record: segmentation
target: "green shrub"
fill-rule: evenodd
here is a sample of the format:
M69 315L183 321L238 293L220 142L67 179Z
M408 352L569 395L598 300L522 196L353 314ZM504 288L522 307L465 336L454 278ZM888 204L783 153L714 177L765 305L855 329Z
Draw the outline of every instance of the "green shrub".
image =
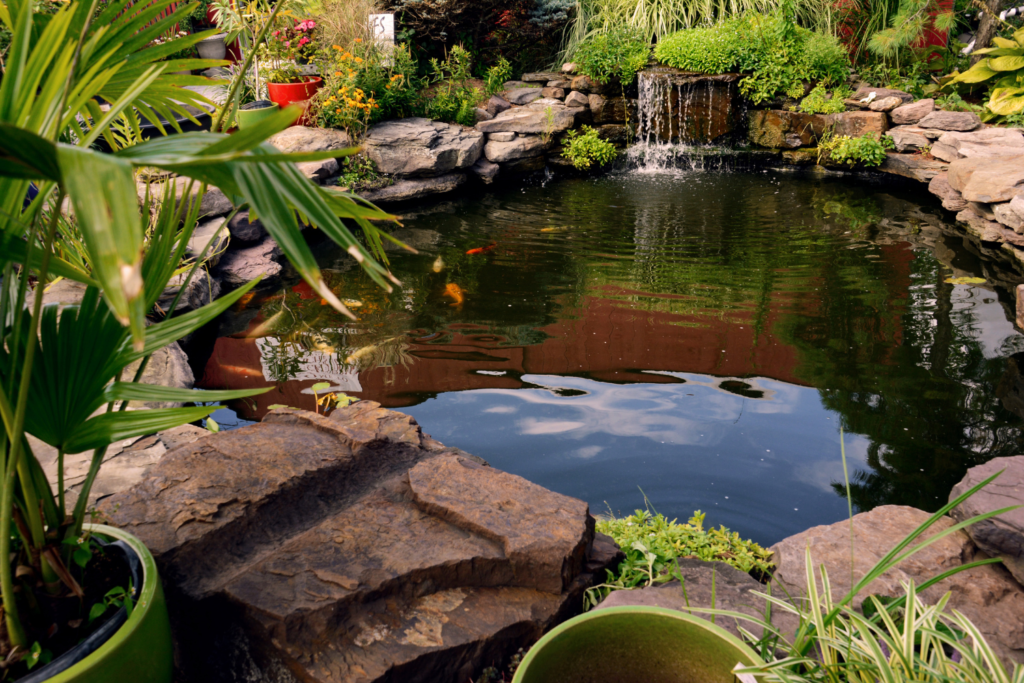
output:
M845 111L844 99L848 94L848 90L841 88L836 89L833 93L831 99L827 98L828 91L824 86L819 84L800 102L800 110L805 113L812 114L824 114L839 113Z
M661 514L652 515L649 511L637 510L633 516L620 519L612 518L598 521L596 530L612 537L625 553L626 558L620 565L616 574L609 573L606 583L589 590L586 597L586 608L598 603L613 590L640 587L669 581L678 574L675 561L679 557L694 556L702 560L725 562L745 572L767 574L772 566L770 559L771 552L725 528L705 530L703 526L705 514L697 510L686 525L670 521Z
M805 81L818 81L827 85L844 82L849 68L849 59L842 45L833 36L813 32L798 26L776 13L767 15L749 14L726 20L710 28L687 29L668 36L655 49L655 57L663 63L677 68L709 74L736 71L748 74L740 83L741 92L757 105L784 93L792 98L803 95Z
M502 90L505 82L509 81L512 77L513 73L512 64L503 56L498 58L497 62L487 69L485 90L488 96L493 95Z
M565 148L562 153L563 157L572 161L575 168L582 170L590 169L595 163L599 166L603 166L613 160L616 154L614 146L609 142L600 138L596 130L588 126L583 126L582 131L576 130L569 131L562 143Z
M606 83L617 77L623 86L631 84L636 77L637 72L646 67L650 54L649 42L637 34L625 29L616 29L597 36L585 42L578 48L573 57L578 72L602 83Z
M474 108L482 98L482 93L466 84L471 76L471 56L467 50L456 44L448 53L443 62L435 58L430 60L430 82L436 87L425 103L425 114L432 119L470 126L475 124Z
M886 137L884 141L869 133L862 136L854 138L847 136L832 137L819 141L819 160L826 156L833 162L853 167L860 164L866 167L878 167L886 160L887 143L892 145L892 138Z

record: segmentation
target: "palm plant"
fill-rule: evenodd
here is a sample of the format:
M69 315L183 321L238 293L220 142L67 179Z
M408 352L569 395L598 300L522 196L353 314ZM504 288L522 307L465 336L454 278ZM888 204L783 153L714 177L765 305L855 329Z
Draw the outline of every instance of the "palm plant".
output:
M47 621L39 618L48 597L83 594L74 565L89 561L81 553L89 493L109 443L201 419L215 409L210 406L130 411L128 401L219 401L252 395L260 391L200 392L138 383L150 355L215 318L255 285L255 281L197 310L174 317L175 302L166 314L155 304L172 276L177 273L197 219L199 202L179 202L168 182L151 221L138 204L136 173L143 166L188 178L187 197L194 185L220 187L238 208L246 204L261 220L312 289L337 309L351 316L329 288L299 230L299 217L345 247L377 284L389 290L395 279L370 253L381 254L381 236L371 221L393 218L350 194L316 186L299 172L293 162L337 157L338 151L285 156L263 141L295 120L295 111L285 111L233 136L211 133L178 134L129 145L114 138L114 123L147 120L166 133L161 117L177 128L173 113L192 118L184 106L211 104L186 86L209 83L207 79L169 72L218 64L202 60L162 60L210 35L203 33L151 46L151 41L196 7L190 4L164 14L174 0L160 0L140 8L128 0L75 0L46 15L27 0L0 3L0 20L13 35L0 84L0 358L0 473L0 586L6 630L7 662L14 662L46 638ZM68 510L64 492L63 456L92 450L90 470L73 510ZM43 306L44 287L56 276L86 284L86 295L77 307ZM58 481L48 483L27 439L29 433L58 450ZM102 136L116 152L104 155L91 147ZM359 225L369 250L350 232L343 219ZM179 298L202 261L194 261L178 293ZM142 359L134 377L122 377L127 365Z

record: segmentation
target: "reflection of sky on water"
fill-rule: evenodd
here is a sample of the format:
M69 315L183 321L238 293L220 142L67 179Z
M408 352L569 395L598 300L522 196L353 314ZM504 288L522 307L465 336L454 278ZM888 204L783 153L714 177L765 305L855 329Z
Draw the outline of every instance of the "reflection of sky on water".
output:
M490 389L445 394L408 409L438 439L479 455L496 467L513 471L548 488L589 501L593 512L628 513L644 504L640 488L659 512L685 520L696 508L706 511L709 523L722 524L767 544L815 524L830 523L843 516L847 503L833 492L831 484L843 480L836 416L822 407L817 390L766 379L740 380L763 391L764 398L747 398L720 388L721 379L683 373L670 373L682 383L616 385L582 378L527 375L521 379L544 388L513 390ZM846 435L846 449L851 472L865 466L867 440L857 435ZM586 393L570 396L558 395L568 389Z

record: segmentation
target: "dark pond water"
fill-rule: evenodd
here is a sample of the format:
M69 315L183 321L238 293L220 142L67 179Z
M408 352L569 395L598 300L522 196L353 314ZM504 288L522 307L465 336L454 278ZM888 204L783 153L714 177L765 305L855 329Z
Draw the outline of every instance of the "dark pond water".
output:
M224 320L199 385L208 388L276 385L255 403L232 403L238 421L260 419L272 403L313 409L312 384L325 380L338 390L412 414L433 437L559 492L587 500L595 512L631 513L648 499L656 511L685 520L694 510L764 544L846 515L839 431L843 427L854 504L861 510L892 502L936 510L969 465L1021 451L1024 407L1016 357L1024 342L1009 320L1009 298L986 267L942 226L946 218L931 197L878 184L760 171L617 175L530 185L441 203L405 217L396 235L418 249L419 255L390 251L391 264L405 287L387 296L358 271L346 255L330 247L319 248L333 290L359 307L355 324L332 311L302 283L259 295ZM947 281L964 276L987 277L987 284L965 285Z

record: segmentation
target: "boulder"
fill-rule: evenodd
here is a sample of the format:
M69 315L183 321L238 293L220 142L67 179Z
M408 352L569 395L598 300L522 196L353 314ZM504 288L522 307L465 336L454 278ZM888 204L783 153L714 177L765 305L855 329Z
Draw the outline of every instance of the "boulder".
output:
M548 82L546 86L550 88L560 88L564 90L571 90L571 80L561 79L557 80L553 80Z
M543 96L542 88L518 88L505 91L507 101L514 105L525 105Z
M989 221L996 221L995 213L992 210L992 205L970 201L968 203L968 208L975 213Z
M162 183L154 183L149 186L149 207L151 211L156 210L162 200L165 188L169 183L175 195L179 207L185 203L190 210L199 193L201 184L184 177L177 177ZM208 187L200 202L198 214L200 218L217 217L228 213L234 208L231 202L219 188L213 187ZM139 184L138 189L140 201L145 201L146 193L146 185ZM188 202L184 200L184 195L191 182L191 189Z
M886 88L880 88L864 85L857 89L850 99L855 101L859 101L867 97L872 93L876 94L873 102L890 97L898 97L904 103L911 103L914 99L912 95L906 92L898 90Z
M550 98L558 100L562 100L566 97L565 89L558 87L546 87L541 90L542 97L546 98Z
M773 577L793 598L806 594L805 552L809 548L814 566L825 565L833 598L839 600L852 589L851 578L858 580L900 541L930 517L928 513L909 507L888 505L853 516L853 534L854 559L851 573L851 528L849 519L826 526L818 526L783 540L771 548L777 567ZM971 569L947 578L919 594L924 602L931 604L947 592L952 592L947 608L959 610L977 626L1004 663L1024 661L1024 590L1002 566L986 565ZM902 581L920 585L937 574L983 557L965 532L957 531L928 546L872 582L852 602L858 609L865 598L872 594L895 597L903 593ZM918 541L948 529L955 522L947 517L934 524Z
M219 297L221 290L220 282L209 274L208 270L204 268L198 268L190 279L185 291L179 299L175 308L175 312L183 312L197 309L211 302ZM169 310L188 274L187 272L172 277L157 303L164 311Z
M565 107L564 101L558 99L547 97L543 97L524 105L529 108Z
M898 152L916 152L921 150L926 147L930 147L931 141L927 136L923 134L922 129L911 126L900 126L888 130L886 134L892 138Z
M549 135L567 130L574 124L574 116L571 110L563 106L552 106L543 108L519 108L511 109L496 116L492 120L478 123L475 128L483 133L506 132L513 132L523 134L545 134Z
M902 125L915 124L934 110L934 99L929 98L916 101L909 104L904 104L894 109L890 112L890 117L893 123L897 125Z
M435 176L471 166L480 156L484 142L483 137L478 131L455 124L432 121L425 118L408 118L380 123L370 128L364 139L365 154L375 163L379 172L400 177Z
M261 240L268 234L262 223L259 219L251 220L249 211L241 211L231 218L228 224L228 229L232 240L244 242L253 242Z
M933 111L920 120L917 125L924 128L931 128L949 131L972 131L981 125L981 121L977 114L970 112Z
M928 189L931 193L939 197L942 201L942 207L950 211L958 212L967 208L968 203L963 198L961 194L949 185L946 173L939 173L929 181Z
M953 509L950 514L956 521L963 521L969 518L1009 506L1024 504L1024 455L1009 457L995 458L986 463L970 468L965 478L954 487L950 494L950 500L955 499L984 480L1002 470L1002 474L981 490ZM976 546L988 555L1001 557L1004 565L1020 584L1024 584L1024 507L972 524L965 530Z
M244 674L248 680L301 680L313 683L463 682L535 641L544 631L581 610L583 590L601 581L622 556L610 539L597 535L586 504L490 467L478 459L432 440L411 418L364 400L327 417L290 409L274 409L261 423L210 436L167 453L136 486L101 503L111 522L137 535L154 554L172 605L180 655L178 680L220 683Z
M81 303L87 288L85 284L79 283L65 278L45 286L43 293L43 305L52 304L59 304L61 309L68 305L77 305ZM25 299L26 307L31 308L34 303L35 287L29 287L26 292Z
M751 113L749 119L749 138L752 143L759 146L776 149L794 149L800 147L813 145L828 127L828 121L824 116L781 110L758 110Z
M522 82L533 83L546 83L549 81L561 79L562 74L559 72L538 72L534 73L525 73L521 78Z
M590 98L582 93L577 91L572 91L565 99L566 106L571 107L589 107L590 103ZM599 97L601 96L593 95L591 97Z
M970 132L944 132L938 139L936 147L942 158L949 161L961 158L988 156L1005 156L1024 155L1024 135L1020 129L988 128Z
M889 96L872 101L867 108L871 111L878 112L890 112L901 106L904 102L901 98L894 96Z
M213 273L230 289L246 283L258 276L263 276L263 285L278 277L282 271L281 261L284 254L274 239L268 236L256 244L231 250L224 254Z
M521 81L516 80L512 81L506 81L503 85L503 90L508 91L524 87L528 87L541 88L540 84L536 83L528 83Z
M627 114L631 102L625 98L620 96L605 99L598 108L592 110L593 122L598 125L619 123L623 123L629 118Z
M1012 229L1019 234L1024 234L1024 221L1010 206L1010 202L991 205L995 219L1000 223Z
M496 133L487 133L487 140L495 142L509 142L513 140L517 137L517 133L513 132L496 132Z
M810 166L818 164L818 152L816 148L801 148L795 149L784 150L781 155L783 162L790 165L799 166Z
M268 142L284 153L313 152L336 150L343 150L354 146L348 134L343 131L335 129L300 126L292 126L269 138Z
M571 89L585 93L604 94L607 88L606 85L592 79L588 76L584 75L578 75L573 78L571 82Z
M1010 200L1009 205L1010 209L1020 218L1024 219L1024 194L1017 194L1014 198Z
M372 202L381 203L407 201L433 195L450 192L461 186L467 180L464 173L452 173L443 176L424 178L400 180L391 185L382 188L361 193L362 198Z
M628 143L629 131L626 125L620 124L605 124L597 127L598 137L618 146L624 146Z
M538 156L512 160L502 164L502 171L507 174L522 174L531 173L543 170L546 165L546 160L544 156Z
M587 96L588 100L588 105L592 112L596 113L601 110L605 102L605 98L603 96L596 94L591 94Z
M937 141L932 144L930 152L932 156L943 161L950 162L962 158L958 150L950 145Z
M197 258L205 252L206 263L211 267L216 265L227 248L230 240L230 234L228 228L224 225L225 219L221 217L197 225L187 246L187 252L192 258Z
M317 183L321 184L338 174L339 166L337 159L325 159L327 160L300 162L295 165L303 175Z
M614 590L594 610L625 606L649 606L680 611L708 620L712 619L712 615L693 610L693 608L708 608L745 614L755 619L764 620L767 601L751 592L764 592L766 587L749 575L723 562L708 562L693 558L679 558L678 563L683 582L676 579L666 583L630 590ZM740 638L739 627L761 637L763 629L751 621L717 615L713 622ZM795 633L798 627L797 618L774 606L771 612L771 623L785 634Z
M562 64L561 71L562 74L573 74L576 70L576 64L571 62Z
M503 98L494 95L489 98L484 107L488 113L494 116L511 108L511 104Z
M987 219L968 207L957 214L956 219L966 227L967 232L980 240L984 242L990 242L999 243L1003 242L1003 234L1006 229L999 223Z
M922 182L929 182L937 175L947 171L948 165L940 161L927 159L920 155L912 154L896 154L890 153L878 170L913 179Z
M478 107L474 109L474 116L475 122L485 121L493 118L493 115L489 113L486 109Z
M193 388L195 379L186 355L178 343L174 342L160 349L153 353L140 379L140 383L146 384L189 389ZM181 406L179 402L141 402L133 401L128 405L135 407L164 408ZM133 378L141 363L141 359L128 364L122 374L126 382Z
M959 159L952 162L949 167L949 183L969 201L975 201L983 203L994 203L1010 201L1024 189L1024 155L1016 157L982 157Z
M847 112L827 115L825 118L834 126L834 134L852 137L859 137L871 133L881 136L888 128L888 118L885 113L868 111L860 111L856 112Z
M493 163L482 157L473 166L469 168L469 172L477 176L486 184L491 184L499 172L500 168L497 164Z
M484 155L487 160L496 163L506 162L511 160L538 156L543 155L550 146L550 142L545 140L540 135L519 136L510 142L489 141L485 146Z

